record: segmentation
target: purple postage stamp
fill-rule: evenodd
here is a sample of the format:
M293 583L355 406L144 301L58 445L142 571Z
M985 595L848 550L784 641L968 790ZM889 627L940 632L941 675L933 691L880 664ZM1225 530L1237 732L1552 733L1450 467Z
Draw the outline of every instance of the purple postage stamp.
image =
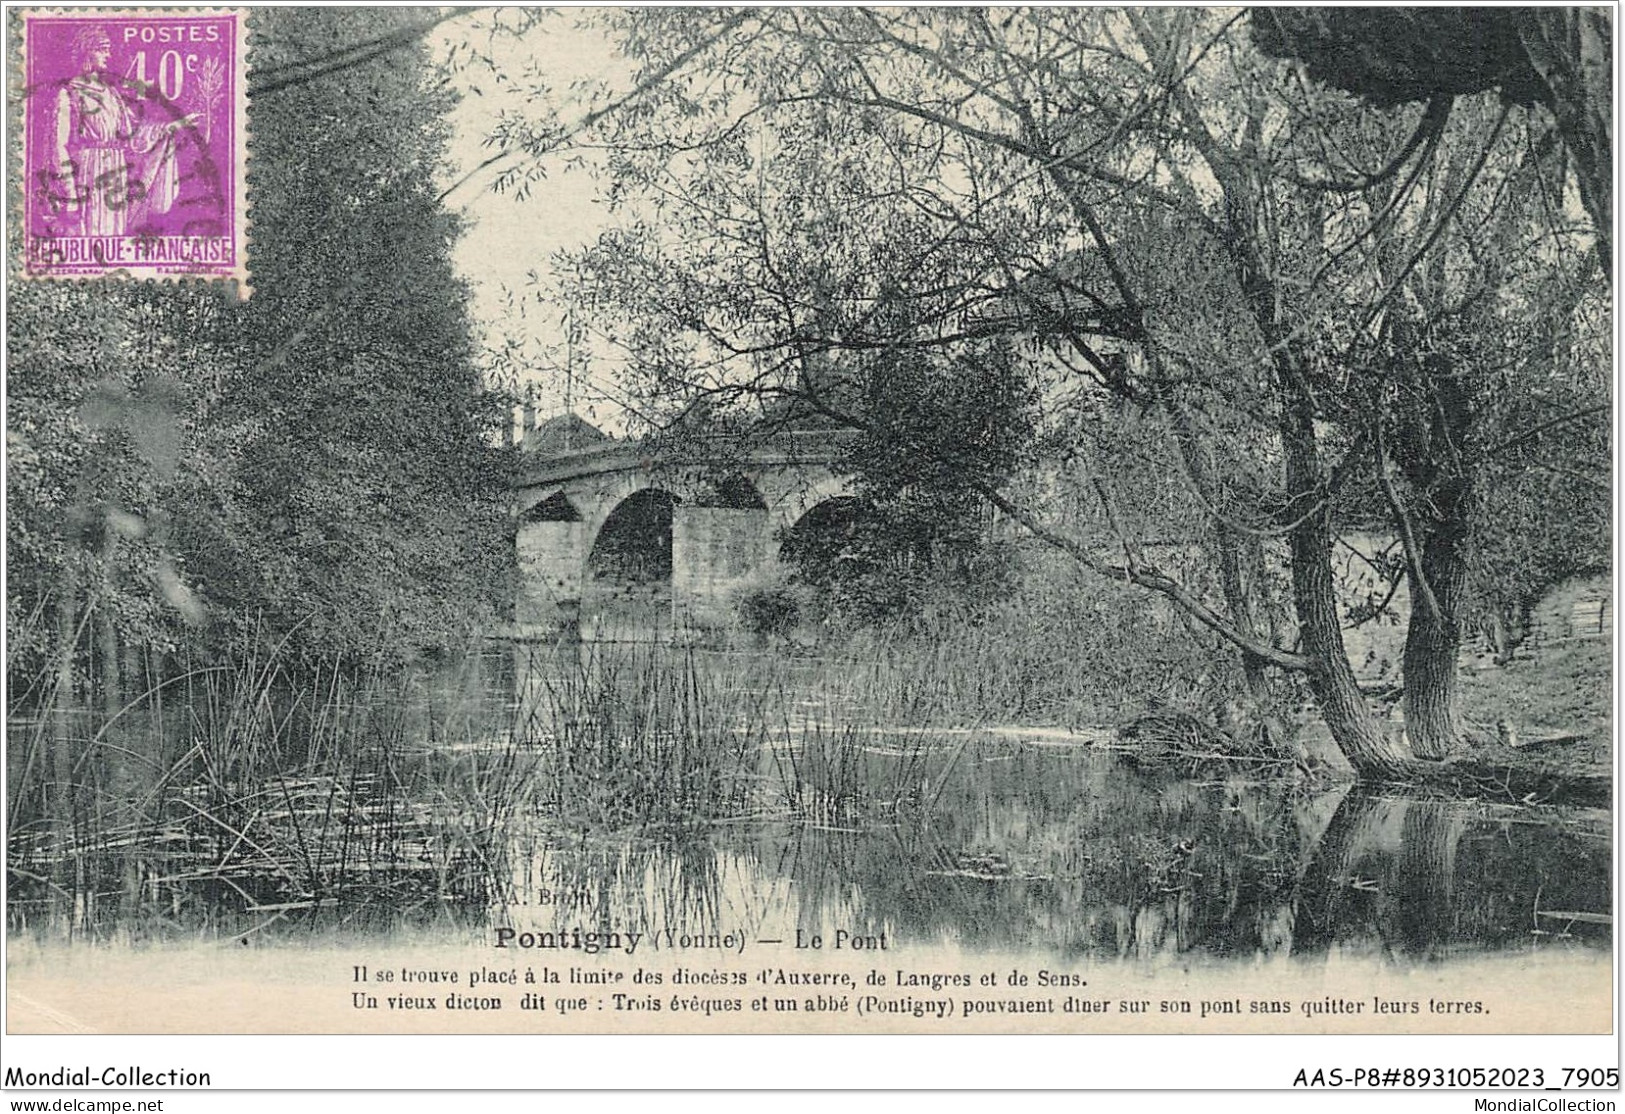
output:
M31 277L94 277L98 276L234 278L246 284L246 32L244 12L227 10L83 9L21 13L24 81L24 275Z

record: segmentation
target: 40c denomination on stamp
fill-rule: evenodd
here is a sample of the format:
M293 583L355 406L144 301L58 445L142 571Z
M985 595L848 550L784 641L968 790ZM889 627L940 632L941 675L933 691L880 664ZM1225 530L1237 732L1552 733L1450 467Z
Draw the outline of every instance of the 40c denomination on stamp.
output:
M23 208L25 277L196 277L247 280L246 156L247 42L244 12L208 9L194 11L86 9L21 13L24 90Z

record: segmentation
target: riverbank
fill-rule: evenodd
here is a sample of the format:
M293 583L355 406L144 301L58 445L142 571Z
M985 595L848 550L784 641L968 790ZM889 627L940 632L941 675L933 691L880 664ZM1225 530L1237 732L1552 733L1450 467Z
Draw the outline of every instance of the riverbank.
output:
M1462 669L1461 694L1463 713L1471 725L1483 725L1493 732L1498 724L1508 725L1516 738L1512 750L1595 777L1613 773L1612 646L1610 638L1571 639L1538 648L1501 666L1488 659L1472 660Z

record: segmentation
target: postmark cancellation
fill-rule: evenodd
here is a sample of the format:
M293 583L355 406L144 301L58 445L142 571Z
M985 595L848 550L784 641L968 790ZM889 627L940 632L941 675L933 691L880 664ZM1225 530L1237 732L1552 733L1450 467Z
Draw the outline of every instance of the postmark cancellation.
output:
M247 41L245 12L233 10L83 9L16 13L22 53L22 278L183 277L247 280Z

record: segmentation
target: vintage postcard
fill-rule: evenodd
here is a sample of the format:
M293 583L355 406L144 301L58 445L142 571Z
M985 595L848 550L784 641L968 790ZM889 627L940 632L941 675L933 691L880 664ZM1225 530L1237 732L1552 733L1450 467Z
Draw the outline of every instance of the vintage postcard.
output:
M24 264L19 277L188 276L247 278L246 133L247 78L245 13L226 10L61 9L12 13L23 61L19 75L23 120L21 173L11 187L22 194Z
M861 1035L886 1041L896 1084L1487 1091L1615 1088L1612 15L1597 8L1126 8L294 8L28 11L10 16L11 193L21 217L7 290L6 1086L20 1089L537 1086L528 1037L634 1039L690 1086L710 1063L666 1038ZM1016 1082L992 1073L1028 1046L910 1041L1019 1035L1132 1054L1046 1057ZM333 1037L331 1063L243 1053L289 1036ZM546 1085L609 1085L573 1055L555 1055ZM761 1047L712 1064L719 1087L781 1055ZM246 278L251 226L253 300L213 283L131 283L129 277ZM456 1040L456 1057L402 1054L398 1034Z

